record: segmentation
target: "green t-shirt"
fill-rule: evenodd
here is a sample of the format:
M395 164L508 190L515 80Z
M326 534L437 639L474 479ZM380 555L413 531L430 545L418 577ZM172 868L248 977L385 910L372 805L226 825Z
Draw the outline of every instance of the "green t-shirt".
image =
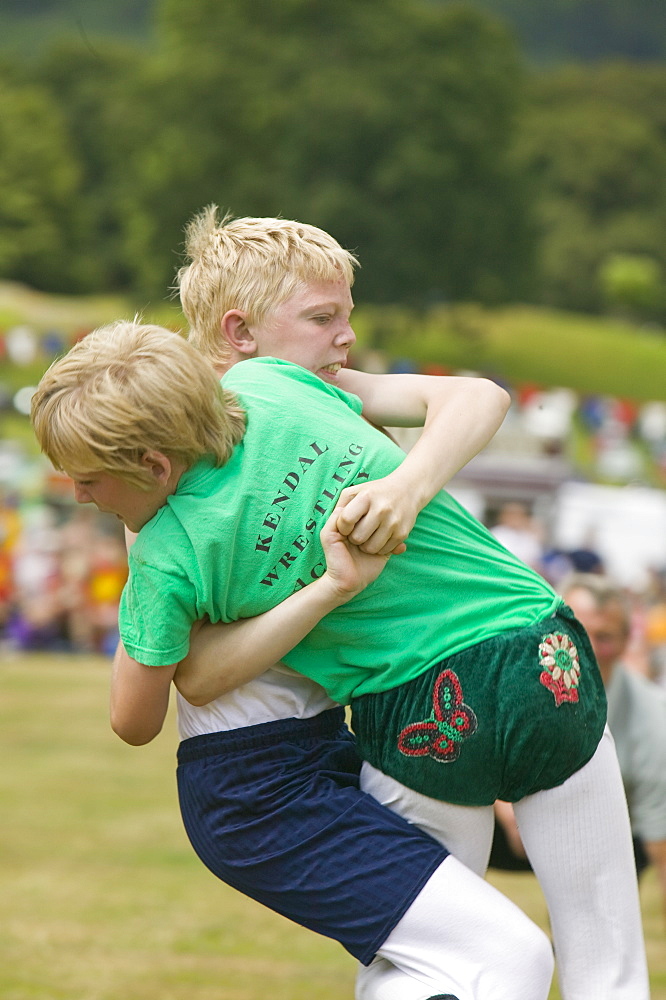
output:
M222 469L203 460L183 476L175 493L140 533L129 554L130 574L120 605L121 638L130 656L153 666L177 662L187 653L190 623L206 614L213 621L230 621L261 614L323 573L324 563L319 533L344 486L385 476L399 465L405 453L360 417L360 401L294 364L264 358L239 362L225 376L223 385L238 395L248 414L246 436ZM442 658L505 631L545 618L562 601L544 580L505 549L490 533L443 490L423 509L409 537L405 554L391 558L379 578L348 604L330 613L285 659L293 668L321 683L335 700L346 703L358 695L387 690L415 677Z

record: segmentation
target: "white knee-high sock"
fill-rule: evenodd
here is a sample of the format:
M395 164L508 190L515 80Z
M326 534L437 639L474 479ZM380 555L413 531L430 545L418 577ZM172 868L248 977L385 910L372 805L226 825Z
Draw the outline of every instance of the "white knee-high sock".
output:
M592 760L559 787L531 795L515 804L516 817L528 857L543 890L549 910L562 1000L649 1000L649 987L638 891L628 813L616 753L610 733L607 729Z
M517 907L488 883L451 856L442 863L379 950L378 957L385 961L375 963L359 977L356 1000L422 1000L440 994L451 994L460 1000L547 1000L554 964L551 945L546 935Z
M355 996L355 1000L426 1000L434 995L431 988L413 977L384 958L376 957L370 966L366 967L361 966L357 976Z

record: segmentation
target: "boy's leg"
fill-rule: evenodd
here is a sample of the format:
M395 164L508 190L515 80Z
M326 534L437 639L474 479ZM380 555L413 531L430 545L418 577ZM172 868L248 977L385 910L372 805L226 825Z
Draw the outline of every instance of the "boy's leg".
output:
M364 761L361 771L361 788L387 807L443 844L457 859L479 876L485 875L491 850L494 826L494 814L492 806L471 807L454 805L425 796L408 788Z
M471 912L465 909L459 897L460 887L451 885L444 889L446 868L442 864L437 875L441 890L440 906L450 905L450 909L432 917L435 923L435 940L428 942L420 929L405 950L419 970L440 962L437 978L427 981L428 991L421 995L417 992L404 993L404 960L379 958L359 976L357 990L358 1000L400 1000L408 995L415 1000L430 998L433 984L445 982L453 995L488 998L547 996L552 973L552 950L545 936L516 908L492 889L480 878L485 874L492 844L494 817L493 806L466 807L435 800L412 790L365 762L361 772L361 788L379 801L448 847L452 855L465 865L467 900L473 900L481 885L478 907L473 902ZM462 935L455 939L442 931L448 916L453 918ZM400 922L384 947L392 946L394 935L409 933L410 922ZM419 917L426 897L422 893L407 913ZM498 940L502 941L500 957L488 952ZM459 872L451 865L448 870L451 881ZM517 961L521 964L519 971L506 967ZM521 984L526 975L534 981ZM480 919L489 921L481 930ZM388 954L382 947L379 956ZM431 926L427 917L423 925ZM502 927L499 937L496 929Z
M434 996L450 995L457 1000L542 1000L548 996L553 972L552 948L546 935L517 907L488 883L450 856L438 868L379 950L377 960L358 975L356 1000L428 1000ZM421 993L411 981L407 992L405 974L422 983Z
M442 988L460 1000L510 1000L547 997L553 972L552 948L546 936L518 908L483 880L492 844L494 818L493 807L463 807L431 799L409 789L365 762L361 772L361 788L448 847L452 854L435 873L379 951L379 960L358 976L357 1000L400 1000L405 996L400 976L409 970L424 981L423 999L441 995ZM417 992L408 996L421 1000Z
M356 981L355 1000L431 1000L432 996L431 989L422 982L406 974L402 969L385 959L376 957L369 967L360 966Z
M628 812L614 745L607 728L591 761L560 786L531 795L515 804L516 817L527 854L544 893L550 914L562 1000L648 1000L649 988L638 892Z
M222 880L299 924L336 939L362 962L370 962L448 853L438 842L386 809L358 788L359 761L341 709L303 720L291 719L187 739L179 748L178 786L181 810L186 830L201 860ZM392 978L399 982L401 1000L419 1000L442 993L441 985L429 990L410 971L400 970Z
M378 955L396 968L377 965L359 987L362 1000L393 1000L424 1000L450 993L459 1000L543 1000L547 993L520 991L525 965L543 975L543 935L498 893L456 861L451 869L442 862L450 859L441 845L358 789L359 762L340 709L312 719L268 723L229 733L214 733L188 739L179 748L178 784L181 809L188 835L204 863L223 881L302 925L337 939L363 963ZM479 992L474 981L457 985L468 976L479 979L485 992ZM506 984L515 974L514 993L508 994Z

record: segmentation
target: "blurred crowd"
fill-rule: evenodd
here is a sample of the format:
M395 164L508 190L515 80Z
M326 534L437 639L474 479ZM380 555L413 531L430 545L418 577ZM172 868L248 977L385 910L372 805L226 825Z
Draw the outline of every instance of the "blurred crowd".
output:
M515 500L501 505L495 524L489 529L504 546L543 575L559 593L564 593L573 575L586 574L602 577L622 593L628 616L628 637L622 660L628 668L666 687L666 567L651 570L646 574L644 585L638 589L629 587L614 579L602 556L590 543L569 550L551 545L545 525L531 513L529 505Z
M117 607L127 575L126 553L122 525L115 518L100 513L91 506L75 506L68 482L60 478L57 491L47 490L47 498L23 500L13 492L0 493L0 642L5 649L113 653L117 640ZM547 578L556 590L571 571L609 575L602 555L591 547L581 546L567 552L550 544L546 527L524 502L513 501L502 504L489 528L504 545ZM666 687L666 567L652 570L641 590L623 588L631 610L631 634L625 658L631 668Z
M115 518L109 520L94 509L66 503L35 501L22 504L16 494L0 495L0 642L4 648L25 651L93 652L112 655L117 642L117 613L119 598L127 576L126 554L122 526Z
M558 551L555 560L545 544L543 531L523 503L508 503L501 509L499 522L492 530L501 542L549 578L586 630L600 670L608 705L608 725L615 743L630 818L637 876L650 866L655 868L666 921L666 572L650 572L640 592L619 585L607 571L601 556L588 547L566 552ZM512 803L495 802L496 823L490 866L501 870L532 871Z

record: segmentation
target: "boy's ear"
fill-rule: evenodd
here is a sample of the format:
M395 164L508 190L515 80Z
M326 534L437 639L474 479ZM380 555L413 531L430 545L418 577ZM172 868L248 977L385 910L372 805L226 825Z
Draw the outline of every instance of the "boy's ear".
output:
M172 472L172 462L167 456L158 451L149 450L142 455L141 464L150 472L154 479L156 484L165 485L168 481Z
M221 321L221 331L223 336L227 341L232 349L242 355L251 356L257 352L257 344L254 336L246 324L246 313L240 310L231 309L225 313Z

